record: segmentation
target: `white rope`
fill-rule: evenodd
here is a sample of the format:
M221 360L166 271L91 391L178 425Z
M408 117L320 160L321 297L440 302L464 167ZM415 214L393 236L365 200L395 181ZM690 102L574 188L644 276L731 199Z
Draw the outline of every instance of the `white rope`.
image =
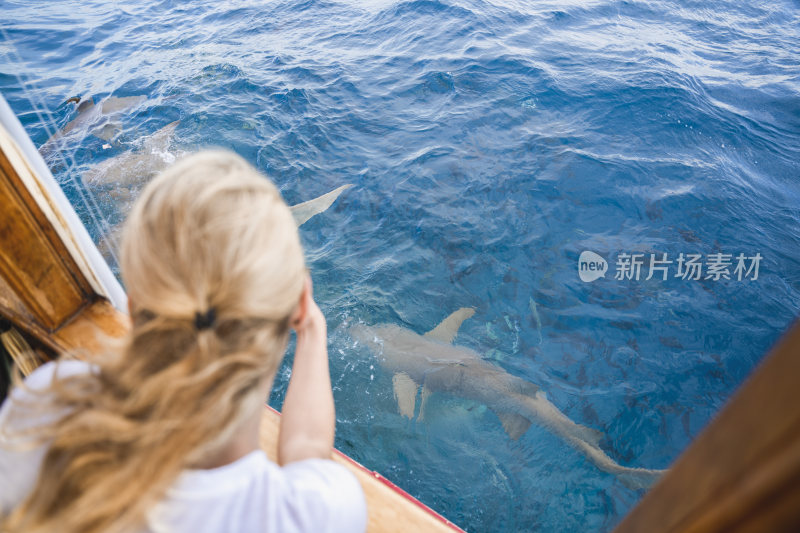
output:
M57 131L56 122L52 114L39 95L35 104L32 96L34 92L32 86L25 82L21 74L24 63L15 46L4 28L0 28L0 32L8 48L7 56L13 66L15 76L33 110L43 127L49 139L55 140L55 153L66 169L65 174L67 179L74 186L96 229L100 238L105 238L110 244L108 251L116 265L120 264L117 255L118 244L116 236L111 228L93 194L85 188L81 180L77 178L75 169L77 165L74 157L74 153L66 151L66 142L64 136L55 137ZM86 136L88 129L77 141L78 146L82 143ZM42 116L40 108L47 114L49 121Z

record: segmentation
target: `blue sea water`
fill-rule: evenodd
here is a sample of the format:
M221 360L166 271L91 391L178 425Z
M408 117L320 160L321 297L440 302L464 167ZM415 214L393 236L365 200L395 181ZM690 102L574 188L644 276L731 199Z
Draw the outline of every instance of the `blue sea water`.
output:
M347 332L352 323L394 323L423 334L460 306L477 309L455 340L512 374L536 384L572 419L606 433L601 447L622 465L666 469L728 399L800 311L800 3L790 2L436 0L252 1L33 2L1 0L0 89L38 146L76 115L68 96L147 96L147 101L123 114L124 132L108 145L90 134L73 139L53 170L96 239L103 234L81 199L79 176L96 164L135 148L140 139L172 121L180 120L170 152L213 146L232 148L273 178L291 205L353 182L331 209L300 228L319 302L329 321L331 366L337 409L337 447L469 531L610 531L643 495L599 470L556 437L536 425L514 442L486 406L443 393L431 397L424 421L401 418L392 395L392 377ZM732 254L731 279L681 279L673 269L645 280L652 253L676 261L681 254ZM578 256L592 250L610 262L607 276L589 283L578 279ZM89 187L111 225L123 218L131 198ZM625 254L646 254L640 279L615 279L616 263ZM762 256L757 279L735 279L735 255ZM290 371L291 355L280 371L271 403L280 407Z

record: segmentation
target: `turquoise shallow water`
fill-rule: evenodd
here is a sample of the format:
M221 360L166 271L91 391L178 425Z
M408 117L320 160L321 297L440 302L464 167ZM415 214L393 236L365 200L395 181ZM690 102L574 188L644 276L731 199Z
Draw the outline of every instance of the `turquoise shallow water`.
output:
M497 417L483 405L447 393L431 396L425 421L402 419L393 400L391 376L347 332L353 324L393 323L423 334L459 306L477 309L456 340L508 372L540 386L556 406L574 420L604 432L603 450L623 465L665 469L708 422L797 314L800 291L800 73L797 49L800 27L797 3L675 2L376 1L344 2L89 2L53 5L3 1L0 89L38 146L49 138L43 124L63 126L76 115L68 96L146 96L148 100L121 113L123 132L109 144L83 131L66 139L67 164L52 158L52 168L96 238L102 234L80 199L75 179L102 162L141 147L141 140L172 121L180 120L167 155L211 145L234 148L278 183L287 201L294 204L353 182L330 210L306 223L301 230L319 301L329 320L331 364L337 407L339 448L470 531L609 531L642 495L602 472L546 430L535 426L515 442L505 434ZM651 252L676 261L680 254L761 254L758 280L680 279L645 279ZM146 176L134 176L126 189L88 186L111 224L119 222ZM607 277L586 284L578 278L578 256L588 249L610 261ZM621 253L647 254L641 279L613 279ZM280 407L292 357L281 370L271 404Z

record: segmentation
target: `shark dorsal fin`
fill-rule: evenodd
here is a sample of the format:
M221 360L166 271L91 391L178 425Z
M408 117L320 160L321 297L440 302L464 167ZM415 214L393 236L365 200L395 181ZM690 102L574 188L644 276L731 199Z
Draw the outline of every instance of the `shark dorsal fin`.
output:
M146 137L142 145L142 151L147 152L156 151L160 152L165 151L173 136L175 130L180 121L181 120L177 120L168 124L155 132L151 136Z
M452 343L463 321L474 315L475 311L473 308L461 308L451 314L432 330L426 333L424 337L446 343Z
M345 184L332 191L321 196L290 207L298 227L317 214L321 213L328 209L343 191L353 186L352 184Z

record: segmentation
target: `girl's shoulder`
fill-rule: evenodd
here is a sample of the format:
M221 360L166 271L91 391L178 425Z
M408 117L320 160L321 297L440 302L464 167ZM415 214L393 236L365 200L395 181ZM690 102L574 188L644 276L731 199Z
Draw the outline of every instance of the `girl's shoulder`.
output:
M41 365L26 378L23 383L13 388L0 407L0 477L4 483L4 490L0 490L0 516L8 512L21 503L34 487L47 447L40 439L36 430L50 423L60 415L53 407L47 392L54 380L92 373L92 366L85 362L74 360L62 360Z
M41 423L46 423L54 418L55 413L43 413L40 409L46 406L50 397L47 392L55 380L66 379L71 377L90 374L94 371L95 367L88 363L80 360L64 359L43 364L36 369L20 384L14 387L0 407L0 430L7 432L17 429L30 428Z
M94 368L90 363L75 359L60 359L62 360L51 361L39 366L28 376L24 379L25 388L33 390L43 390L49 387L55 378L62 379L78 375L88 374L92 372ZM18 386L17 390L24 390L24 388L20 389Z

